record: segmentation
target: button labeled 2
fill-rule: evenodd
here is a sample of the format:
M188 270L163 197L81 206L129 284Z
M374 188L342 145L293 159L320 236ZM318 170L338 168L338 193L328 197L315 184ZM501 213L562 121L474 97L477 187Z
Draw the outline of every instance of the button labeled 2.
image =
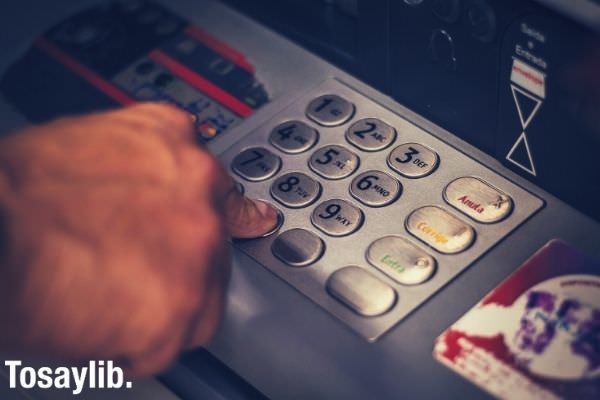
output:
M365 118L354 123L346 130L346 140L358 148L365 151L378 151L384 149L393 143L396 137L396 130L392 127L379 119L373 118Z

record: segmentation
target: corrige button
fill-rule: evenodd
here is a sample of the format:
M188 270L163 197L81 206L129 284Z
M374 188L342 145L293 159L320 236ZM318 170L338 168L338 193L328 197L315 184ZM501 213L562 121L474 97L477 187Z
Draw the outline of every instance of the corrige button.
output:
M468 248L473 242L475 238L475 231L471 227L443 209L436 206L426 206L413 211L408 217L406 221L406 228L411 234L430 246L442 253L449 254L458 253Z
M511 197L482 180L474 177L462 177L453 181L446 186L443 195L446 202L460 211L479 222L486 223L492 223L497 222L507 217L513 208L513 203Z
M296 228L281 233L273 242L271 248L273 254L282 261L287 264L294 267L301 267L309 265L317 261L322 256L324 249L324 243L318 236L304 229Z
M375 316L380 315L386 312L393 306L396 301L396 293L393 288L386 284L364 269L357 266L348 266L334 272L329 278L327 282L327 290L332 296L357 313L364 316Z
M428 280L435 272L436 264L435 259L402 237L396 236L387 236L374 241L369 247L366 255L368 262L399 283L406 285L414 285L422 283Z

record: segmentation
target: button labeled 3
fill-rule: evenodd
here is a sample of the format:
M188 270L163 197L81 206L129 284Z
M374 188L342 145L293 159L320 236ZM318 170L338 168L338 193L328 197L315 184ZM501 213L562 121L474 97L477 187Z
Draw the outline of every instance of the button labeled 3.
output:
M307 107L306 114L310 119L321 125L330 127L340 125L348 121L353 116L355 108L353 104L341 97L333 94L319 96L311 101Z
M444 199L452 206L477 221L484 223L493 223L501 220L508 216L514 206L511 197L509 196L480 179L472 177L462 177L453 181L447 185L444 191Z
M388 158L388 165L394 170L405 177L412 178L419 178L430 174L435 170L439 162L439 157L436 152L418 143L406 143L395 148L390 154Z
M396 137L396 131L394 128L380 120L375 118L367 118L358 121L351 125L347 130L345 135L347 140L352 144L358 148L365 151L378 151L384 149L393 143Z
M289 121L276 126L272 131L269 138L271 144L280 150L286 153L293 154L301 153L309 149L316 144L318 137L318 132L303 122L297 121Z
M357 313L364 316L375 316L380 315L388 311L396 303L396 292L388 285L377 278L372 274L364 269L357 266L348 266L334 272L329 278L327 282L327 289L330 294L345 305Z
M241 177L249 181L260 181L268 179L277 173L281 166L281 159L266 149L261 147L255 147L244 150L233 159L232 164L232 170Z
M364 204L373 207L379 207L387 205L391 203L397 199L401 192L402 188L401 184L395 179L387 174L376 170L371 170L363 173L354 178L350 187L350 194L355 198Z
M369 247L366 255L368 262L399 283L406 285L414 285L422 283L426 281L432 276L435 271L436 263L433 257L432 257L402 237L396 236L387 236L373 242Z
M414 211L409 215L406 221L406 227L409 233L416 237L435 249L442 253L449 254L459 253L469 247L473 242L475 238L475 231L468 225L438 206L425 206Z
M332 199L322 203L315 208L311 216L311 220L315 227L316 227L328 235L336 237L348 235L359 229L363 221L363 215L362 211L345 200L337 199Z
M297 172L292 172L281 176L274 181L270 190L272 196L279 202L285 206L292 208L298 208L305 207L313 203L319 197L321 190L320 184L305 174Z
M329 145L321 148L315 151L310 158L309 163L309 167L314 171L323 177L329 179L342 179L352 174L359 167L359 160L358 156L345 148L341 146L333 145Z

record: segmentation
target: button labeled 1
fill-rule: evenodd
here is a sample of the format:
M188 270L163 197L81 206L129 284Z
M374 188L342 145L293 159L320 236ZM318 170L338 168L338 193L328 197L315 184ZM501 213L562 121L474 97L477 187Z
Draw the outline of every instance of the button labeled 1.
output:
M340 125L346 122L353 116L355 108L353 104L341 97L332 94L317 97L309 103L306 113L309 118L321 125L330 127Z
M387 174L376 170L371 170L363 173L354 178L350 187L350 194L355 198L364 204L373 207L381 207L390 204L398 198L401 192L402 188L401 184L395 179Z
M333 199L324 202L315 208L311 216L311 221L318 229L331 236L338 237L348 235L359 229L364 219L362 211L345 200L337 199Z
M260 181L268 179L277 173L281 166L281 159L267 150L261 147L255 147L244 150L233 159L232 164L232 170L241 177L249 181Z
M313 203L319 197L321 190L320 184L305 174L297 172L292 172L281 176L274 181L270 190L272 195L277 201L286 206L292 208L298 208L305 207Z
M297 121L289 121L276 126L272 131L269 138L271 144L280 150L286 153L293 154L301 153L309 149L316 144L318 137L318 132L303 122Z
M365 151L378 151L384 149L390 145L396 139L396 130L392 127L379 119L373 118L367 118L358 121L351 125L347 130L345 135L347 140L352 144L358 148Z
M342 179L352 174L359 167L359 160L358 156L345 148L341 146L333 145L329 145L316 150L310 158L309 163L309 167L314 171L323 177L329 179Z
M405 177L412 178L419 178L427 175L433 172L436 168L439 162L439 157L436 152L418 143L406 143L395 148L390 154L388 158L388 165L394 170Z

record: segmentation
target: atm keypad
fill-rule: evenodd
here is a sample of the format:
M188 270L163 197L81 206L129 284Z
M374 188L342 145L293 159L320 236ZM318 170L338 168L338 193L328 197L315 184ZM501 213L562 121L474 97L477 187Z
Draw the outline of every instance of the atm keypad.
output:
M278 205L284 219L279 231L265 238L234 242L237 247L330 312L368 340L374 340L401 320L542 206L541 200L412 123L333 79L324 83L258 127L222 154L220 159L245 180L246 195Z

